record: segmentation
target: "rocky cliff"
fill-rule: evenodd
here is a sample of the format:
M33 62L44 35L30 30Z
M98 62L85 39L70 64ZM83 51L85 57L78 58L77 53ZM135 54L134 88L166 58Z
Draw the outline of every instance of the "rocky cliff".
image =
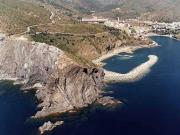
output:
M39 101L38 107L42 109L36 113L34 117L38 118L45 117L50 115L57 114L80 108L85 107L94 102L101 96L103 84L104 73L101 69L81 67L77 64L73 60L66 56L64 52L57 48L46 44L31 42L21 40L13 39L6 39L3 44L0 45L0 80L13 80L17 83L23 84L22 89L28 90L32 88L36 88L36 93L35 95Z

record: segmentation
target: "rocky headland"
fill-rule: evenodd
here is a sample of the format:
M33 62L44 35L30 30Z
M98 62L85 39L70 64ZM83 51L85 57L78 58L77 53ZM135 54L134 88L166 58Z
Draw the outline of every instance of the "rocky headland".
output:
M121 102L116 100L111 97L104 97L103 95L104 80L107 81L107 75L113 75L108 73L110 72L105 71L101 68L90 66L82 66L60 49L54 46L49 45L44 43L32 42L28 41L25 37L7 37L3 35L0 41L0 80L13 80L14 84L18 84L22 85L21 89L30 92L35 90L35 95L38 101L38 111L31 118L45 118L50 116L59 115L63 113L69 112L73 112L80 109L88 106L91 104L96 103L105 106L120 104ZM146 46L132 47L129 48L127 47L114 50L113 53L109 53L99 58L99 60L93 61L95 64L99 64L102 60L117 54L122 51L132 51L144 47L152 47L146 44ZM50 130L58 125L49 122L50 126ZM46 127L44 131L42 127L41 133L44 133L47 129ZM124 79L124 76L120 77ZM131 75L130 77L127 79L131 79Z
M30 91L33 87L36 91L35 97L36 96L39 102L38 106L40 109L34 116L34 118L40 118L52 115L70 111L80 108L86 107L96 101L97 99L102 98L102 89L104 85L103 78L104 80L104 73L102 69L88 67L84 67L80 66L74 61L70 58L62 51L56 47L41 43L31 42L14 38L8 38L3 40L2 44L0 46L0 80L13 80L17 84L21 84L23 90Z

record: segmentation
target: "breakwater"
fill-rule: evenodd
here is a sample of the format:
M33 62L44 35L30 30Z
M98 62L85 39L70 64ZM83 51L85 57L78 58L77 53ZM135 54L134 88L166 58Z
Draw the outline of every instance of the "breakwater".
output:
M118 82L135 82L141 79L151 71L151 67L155 64L157 63L158 59L159 58L155 55L149 55L148 58L149 56L149 60L147 62L143 63L129 72L125 74L118 73L110 71L105 70L105 82L111 82L109 83Z

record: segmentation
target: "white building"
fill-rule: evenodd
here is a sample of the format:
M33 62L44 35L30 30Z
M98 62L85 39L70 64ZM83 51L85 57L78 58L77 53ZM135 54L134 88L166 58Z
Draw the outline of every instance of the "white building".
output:
M109 20L105 18L102 18L94 16L91 18L82 18L82 22L91 23L104 23Z

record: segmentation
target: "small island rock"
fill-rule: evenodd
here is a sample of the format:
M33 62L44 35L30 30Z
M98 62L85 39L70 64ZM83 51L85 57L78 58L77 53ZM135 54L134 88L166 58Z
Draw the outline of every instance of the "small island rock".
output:
M45 133L46 132L51 131L58 126L62 125L64 122L62 121L58 121L55 123L53 123L49 121L47 122L45 122L41 127L40 125L39 130L41 135Z

